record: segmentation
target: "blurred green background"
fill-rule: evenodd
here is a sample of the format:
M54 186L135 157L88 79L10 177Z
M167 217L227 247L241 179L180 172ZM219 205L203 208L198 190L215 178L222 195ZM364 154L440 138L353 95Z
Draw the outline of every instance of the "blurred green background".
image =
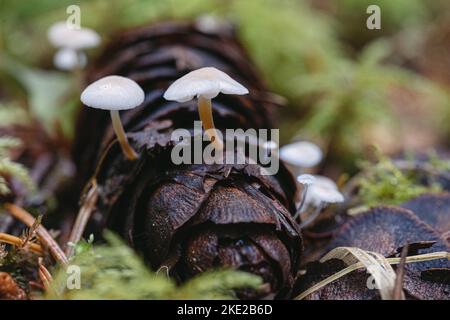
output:
M320 145L326 154L323 170L333 175L343 172L354 173L356 160L365 157L374 144L385 153L393 155L408 151L426 152L430 149L446 150L450 143L450 89L450 2L445 0L422 1L418 0L262 0L92 0L88 1L56 0L23 1L11 0L0 0L0 126L25 118L25 114L42 122L51 134L62 134L69 139L74 135L73 126L79 95L73 74L58 71L51 65L55 50L48 42L46 34L49 26L54 22L66 19L66 6L74 4L81 6L81 25L92 28L102 35L103 43L107 43L110 36L121 29L168 19L188 19L207 14L236 23L240 39L261 71L272 91L286 97L289 103L283 110L280 125L282 142L287 143L293 140L311 140ZM366 29L367 7L375 3L381 7L381 30ZM91 60L102 48L87 52Z

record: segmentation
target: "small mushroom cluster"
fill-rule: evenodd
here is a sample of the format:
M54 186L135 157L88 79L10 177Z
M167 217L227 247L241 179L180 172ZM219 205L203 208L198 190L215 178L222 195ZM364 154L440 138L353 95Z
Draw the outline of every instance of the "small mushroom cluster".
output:
M303 186L302 190L301 199L297 207L297 211L294 217L296 219L300 217L302 222L301 222L300 227L305 227L315 220L326 206L332 204L344 202L344 195L339 191L335 182L327 177L317 175L313 176L308 174L303 174L297 177L297 182ZM312 212L309 212L311 207Z
M302 220L300 226L305 227L314 221L326 206L332 204L339 203L344 201L344 197L338 188L335 182L328 178L323 176L307 174L304 170L310 169L318 165L323 158L323 154L320 148L314 143L307 141L299 141L284 146L280 148L280 159L284 161L293 174L297 176L297 182L301 188L300 199L297 204L297 211L293 218Z
M191 72L176 80L167 90L164 94L165 99L180 102L184 102L189 101L196 97L198 98L198 112L204 128L215 148L219 150L223 149L223 141L219 136L214 125L211 100L220 93L241 95L249 93L247 89L225 73L213 67L205 67ZM119 110L127 110L135 108L143 103L145 96L144 92L140 86L134 81L129 78L113 75L102 78L91 84L84 90L81 96L81 101L87 106L97 109L110 110L113 127L119 142L125 155L129 160L133 160L137 159L137 154L129 143L122 125L119 114Z

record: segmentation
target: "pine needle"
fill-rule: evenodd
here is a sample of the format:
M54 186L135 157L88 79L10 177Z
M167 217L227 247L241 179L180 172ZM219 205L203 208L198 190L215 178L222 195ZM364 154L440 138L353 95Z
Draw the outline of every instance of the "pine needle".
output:
M70 235L68 242L71 243L78 243L81 239L86 226L89 220L98 198L97 184L95 179L92 179L91 187L87 194L83 205L80 209ZM66 256L70 258L74 252L74 246L66 246Z
M50 273L46 267L42 264L42 260L40 260L39 263L39 269L38 273L42 283L43 283L44 289L46 292L51 286L51 282L52 284L53 279Z
M57 262L63 265L68 265L68 260L66 256L60 247L57 243L45 228L41 225L36 227L36 232L39 238L40 242L48 248L50 252ZM19 220L29 227L31 228L35 223L35 219L32 215L22 208L11 203L6 203L4 206L12 216Z
M0 233L0 242L8 244L13 245L19 248L28 248L33 252L39 255L43 255L43 251L42 247L38 244L29 242L25 244L25 241L18 237L5 233Z
M320 261L324 262L331 259L339 259L348 265L356 264L359 260L364 266L374 279L377 288L379 289L382 300L392 300L393 296L393 290L394 288L396 275L393 269L384 256L375 252L366 251L359 248L349 247L339 247L334 249L324 256Z

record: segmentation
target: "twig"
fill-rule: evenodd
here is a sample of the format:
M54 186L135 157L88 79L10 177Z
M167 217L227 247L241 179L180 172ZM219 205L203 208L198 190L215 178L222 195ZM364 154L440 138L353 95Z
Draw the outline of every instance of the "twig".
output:
M68 260L66 256L60 247L45 228L41 224L35 229L41 243L48 248L50 252L57 262L65 266L68 264ZM11 213L11 215L22 222L30 228L34 225L35 219L32 215L22 208L11 203L7 203L3 206Z
M42 264L42 261L39 261L39 269L38 273L43 285L46 292L50 287L51 283L53 280L53 279L50 273L46 267Z
M74 225L70 235L68 243L75 244L80 241L86 226L90 218L98 197L97 186L96 179L92 179L91 188L88 192L85 200L82 207L80 209L78 214ZM66 254L69 258L73 255L74 251L73 245L68 245L66 248Z
M404 272L406 259L408 252L408 245L405 245L402 250L401 254L400 261L396 274L395 285L393 291L393 299L396 300L405 300L405 298L403 290L403 286Z
M42 247L38 244L29 242L25 244L25 243L21 238L8 234L4 233L0 233L0 242L6 243L21 248L28 248L33 252L37 254L42 255L43 251Z

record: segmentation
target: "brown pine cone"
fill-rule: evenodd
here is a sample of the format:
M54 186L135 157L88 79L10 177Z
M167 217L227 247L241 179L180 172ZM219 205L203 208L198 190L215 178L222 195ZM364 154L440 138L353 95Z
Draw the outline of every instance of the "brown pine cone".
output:
M116 143L108 147L114 138L108 113L83 107L79 120L79 128L75 151L83 184L89 179L97 165L96 177L99 188L99 198L93 222L87 232L111 229L119 233L135 248L141 252L154 269L167 265L173 276L182 281L198 273L212 268L231 267L260 275L266 284L261 292L240 292L242 298L269 297L287 297L292 288L302 250L300 231L291 217L294 207L293 200L296 188L292 177L282 165L277 175L265 177L259 173L259 164L231 165L173 165L169 155L173 145L169 136L176 127L192 130L194 121L198 120L197 107L191 102L181 104L165 101L162 97L163 92L173 81L191 70L207 66L216 66L249 88L250 94L246 96L233 96L219 95L213 102L215 124L217 128L271 128L273 110L278 107L277 99L266 91L263 83L230 30L205 33L191 23L165 23L124 32L106 48L103 55L94 66L88 76L89 83L110 74L116 74L132 78L142 86L146 94L145 101L141 107L120 113L130 141L140 156L136 162L126 161Z

